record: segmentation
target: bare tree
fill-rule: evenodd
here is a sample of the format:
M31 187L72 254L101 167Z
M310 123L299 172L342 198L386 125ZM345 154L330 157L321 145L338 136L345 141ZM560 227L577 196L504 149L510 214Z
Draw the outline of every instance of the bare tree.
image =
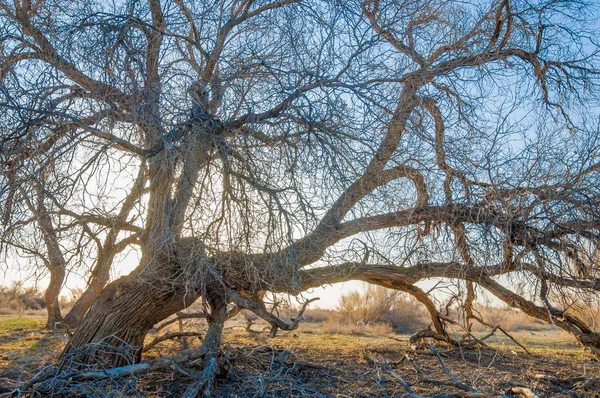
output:
M383 322L392 323L392 315L395 311L398 304L403 304L401 293L397 291L388 289L378 286L367 285L360 291L352 291L340 296L337 311L341 314L342 320L350 323L365 324Z
M428 308L437 337L450 341L448 319L434 301L436 288L426 292L414 284L429 277L455 281L467 324L481 320L471 305L481 287L524 313L562 327L600 357L600 335L554 297L563 290L596 295L600 286L595 252L600 241L597 86L598 56L597 6L580 1L404 1L320 2L288 0L270 2L245 0L213 2L52 2L0 2L2 103L1 200L4 218L3 247L42 254L51 270L55 245L63 252L60 268L92 266L90 286L71 323L88 311L64 353L94 342L140 347L150 327L202 297L209 315L205 347L210 353L217 350L230 303L258 314L277 328L294 328L265 309L264 292L299 293L314 286L356 279L407 292ZM105 286L116 254L135 244L142 255L138 268ZM34 229L44 236L45 246L20 245L18 235ZM526 295L510 290L514 280L526 281Z

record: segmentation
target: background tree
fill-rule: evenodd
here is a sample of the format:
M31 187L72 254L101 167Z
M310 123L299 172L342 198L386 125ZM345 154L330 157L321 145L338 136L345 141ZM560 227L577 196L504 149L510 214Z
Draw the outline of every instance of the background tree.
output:
M425 305L431 316L436 337L453 342L446 330L447 319L431 299L436 289L425 292L414 284L429 277L455 281L467 326L480 318L471 309L478 289L483 288L511 306L566 330L600 356L600 335L550 295L565 290L598 294L598 269L594 254L599 241L597 89L598 55L597 6L580 1L387 1L339 2L235 0L212 3L150 0L120 3L31 1L1 2L2 156L3 247L20 248L13 236L35 228L46 238L45 219L50 219L62 250L73 250L76 259L97 259L91 277L99 281L87 296L95 299L64 352L68 353L92 342L139 347L151 326L201 297L209 314L205 348L215 353L230 304L249 310L269 321L274 330L295 328L267 311L262 298L267 291L297 294L314 286L356 279L407 292ZM138 246L142 260L133 272L103 287L115 255L130 245ZM509 289L514 280L527 280L528 298ZM52 244L37 248L50 260ZM114 366L123 363L121 357L109 357Z

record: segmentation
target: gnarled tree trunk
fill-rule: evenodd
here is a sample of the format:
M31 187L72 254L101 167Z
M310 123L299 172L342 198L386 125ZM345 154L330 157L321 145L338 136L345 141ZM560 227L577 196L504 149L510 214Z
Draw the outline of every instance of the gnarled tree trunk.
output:
M177 286L156 280L152 281L134 275L123 277L109 284L98 297L88 312L80 326L67 345L62 355L70 354L88 344L103 343L119 348L124 347L133 350L128 354L135 354L138 358L147 332L152 326L161 320L187 307L197 299L198 295L182 286ZM127 360L124 356L107 354L109 362L104 364L119 367L127 364ZM89 359L81 358L88 363ZM96 355L103 355L99 351Z
M220 297L209 300L209 305L211 312L207 319L208 323L208 330L203 342L203 347L207 348L209 353L216 354L219 348L221 343L224 324L228 317L227 306L227 302L224 297Z

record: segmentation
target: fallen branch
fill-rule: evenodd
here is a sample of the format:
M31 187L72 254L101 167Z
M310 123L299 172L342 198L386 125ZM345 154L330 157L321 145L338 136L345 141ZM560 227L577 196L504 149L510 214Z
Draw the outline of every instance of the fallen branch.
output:
M399 375L393 370L391 366L385 358L383 358L385 366L386 366L387 373L400 382L403 387L407 392L407 393L412 394L414 393L410 385ZM405 358L404 356L403 359Z
M172 367L173 362L182 363L197 360L205 356L207 352L207 348L201 347L200 348L188 350L172 356L152 360L132 365L125 366L117 368L80 373L70 376L74 380L78 381L93 380L109 377L114 377L137 376L163 368Z
M440 354L435 348L433 344L430 344L429 349L435 354L439 361L444 371L454 382L457 387L463 390L467 391L471 391L474 389L473 388L467 385L460 382L459 381L449 370L445 364Z
M167 333L156 338L152 341L143 347L142 352L146 352L153 348L160 343L169 340L182 337L198 337L200 340L203 334L198 332L173 332L171 333Z
M189 312L177 312L175 317L164 322L160 324L152 329L155 333L174 323L180 321L187 319L206 319L208 315L204 312L194 312L190 313ZM240 306L235 306L227 313L227 318L228 320L236 316L241 310Z
M489 338L493 336L497 330L499 330L510 339L518 346L524 350L527 354L531 355L530 351L523 345L516 340L513 336L506 331L499 325L495 325L492 329L489 334L481 338L480 341L484 341ZM489 324L485 322L478 317L474 317L476 320L485 326L491 327L491 324Z
M543 374L538 374L534 376L536 379L541 380L548 381L555 384L571 384L583 381L585 381L589 380L589 378L584 376L565 378L558 378L556 377Z
M481 339L478 339L471 331L458 322L455 321L448 317L440 316L440 318L456 326L460 327L471 340L467 340L464 338L461 340L456 342L456 344L464 348L465 346L473 343L473 342L487 348L491 348ZM472 319L478 319L477 317L471 316Z
M292 323L287 323L267 310L263 301L257 297L252 297L246 298L236 292L231 292L231 299L237 306L251 311L261 318L268 322L271 326L270 337L275 337L277 333L278 329L289 331L297 329L299 324L303 319L303 314L307 307L310 303L320 299L319 297L310 299L304 302L297 316L291 319Z
M203 312L186 313L184 312L177 312L175 317L164 322L152 329L157 332L174 323L186 319L204 319L208 316Z
M566 384L568 389L584 389L600 385L600 377L590 377L582 376L566 378L559 378L552 376L541 374L537 374L539 375L535 375L535 379L547 381L553 384L565 386Z
M511 387L507 392L507 394L513 394L522 395L528 398L538 398L540 397L531 390L531 389L523 387Z

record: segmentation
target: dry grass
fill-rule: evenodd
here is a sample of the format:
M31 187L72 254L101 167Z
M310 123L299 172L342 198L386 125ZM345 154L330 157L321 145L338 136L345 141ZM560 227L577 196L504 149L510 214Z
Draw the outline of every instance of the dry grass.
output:
M385 396L400 396L406 392L398 380L382 372L384 360L390 363L394 373L413 385L416 394L430 395L453 389L420 382L413 363L426 374L428 378L449 381L435 356L428 350L414 351L408 346L409 335L394 334L390 327L383 325L353 326L336 324L331 320L320 323L305 323L296 331L281 334L275 338L269 338L263 328L268 325L260 321L253 325L250 334L244 330L245 320L240 318L228 323L225 333L225 349L234 365L236 377L234 382L220 383L216 396L250 396L262 389L264 396L319 396L311 392L317 391L326 396L343 397L374 397ZM523 386L531 388L542 396L566 396L597 397L595 384L578 389L573 386L558 386L535 377L540 374L561 378L579 376L600 377L600 365L583 352L569 335L559 330L533 332L521 329L513 334L516 339L526 344L532 354L526 354L505 336L499 335L489 339L491 349L464 350L437 345L449 369L462 382L486 392L503 392L511 386ZM297 384L283 385L281 379L273 375L271 361L287 350L291 351L289 366L295 369L291 377L308 389L300 390ZM175 377L168 388L174 396L183 391L186 381ZM171 342L152 352L150 356L167 355L178 343ZM191 345L200 345L199 341L190 340ZM157 387L151 383L146 385L150 389Z
M363 327L358 331L346 325L336 329L326 321L319 323L303 323L297 331L281 333L276 338L269 338L263 328L267 325L261 321L254 324L250 332L244 330L245 318L231 320L226 326L224 340L225 361L232 364L226 373L220 375L215 393L217 397L246 397L259 396L272 397L305 396L359 397L400 396L406 392L396 376L400 377L413 386L416 394L429 395L454 389L419 381L424 377L448 382L449 378L443 371L435 355L429 350L414 351L408 345L408 335L394 334L390 328L376 325ZM577 376L600 377L600 364L591 360L566 333L558 331L531 332L522 330L514 333L514 337L528 346L533 355L526 354L506 338L497 335L489 340L492 349L463 350L435 344L449 369L455 377L481 391L490 392L502 392L512 386L527 386L542 396L568 396L597 397L597 384L583 387L559 385L535 377L539 374L561 378ZM0 386L3 378L11 382L19 378L27 379L43 364L55 361L65 341L65 335L59 332L45 333L39 329L43 324L43 318L24 318L20 320L0 316ZM190 378L169 370L164 372L146 376L139 381L138 388L144 395L167 397L181 395L190 382ZM168 341L147 352L146 359L174 353L184 345L183 341ZM205 331L205 322L196 320L188 323L187 327ZM184 343L189 347L201 345L198 338L187 338ZM178 324L172 324L170 331L178 331ZM419 377L416 368L423 372Z
M16 381L29 379L42 367L47 364L52 363L56 360L66 341L66 335L61 332L52 332L41 329L45 324L45 318L37 316L24 316L20 318L7 316L0 316L0 393L3 388L9 388Z
M392 334L393 330L391 326L383 323L377 324L344 324L331 320L323 322L320 326L320 332L327 334L357 335L383 335Z

